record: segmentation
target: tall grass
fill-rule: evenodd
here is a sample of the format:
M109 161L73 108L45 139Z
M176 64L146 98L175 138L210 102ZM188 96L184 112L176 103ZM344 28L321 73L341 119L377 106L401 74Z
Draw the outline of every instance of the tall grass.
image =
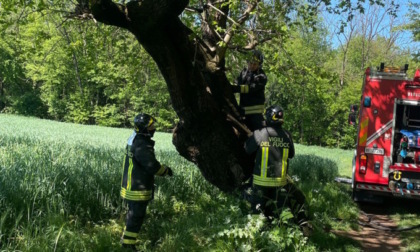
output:
M119 241L124 222L125 206L119 196L122 163L126 141L132 131L128 129L121 129L79 125L0 114L0 250L43 251L121 251ZM171 134L155 133L157 159L175 169L173 178L157 178L156 183L155 200L148 206L148 216L140 233L140 248L146 251L320 251L326 250L357 251L357 244L317 229L313 239L303 238L301 231L287 220L287 216L275 225L266 225L265 217L249 215L249 205L234 194L225 194L205 181L196 167L178 155L171 143ZM351 153L297 145L297 155L291 163L290 169L307 196L311 215L320 225L338 225L330 217L342 218L340 225L349 225L357 216L357 209L350 199L347 188L335 184L332 180L341 170L340 156L348 155L351 161Z
M320 157L332 161L338 170L338 175L351 178L352 174L352 161L354 150L346 150L338 149L324 148L316 146L307 146L298 144L296 147L296 153L299 155L308 155L314 157Z

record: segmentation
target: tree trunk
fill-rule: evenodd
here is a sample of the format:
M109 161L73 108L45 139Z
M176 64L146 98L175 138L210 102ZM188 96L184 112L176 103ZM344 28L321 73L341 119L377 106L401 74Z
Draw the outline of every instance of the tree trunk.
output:
M223 60L217 61L214 53L181 22L178 16L189 2L185 0L155 0L129 3L125 6L116 4L111 1L97 1L91 0L91 9L94 16L98 21L128 29L134 34L140 43L156 62L167 84L173 107L180 120L174 131L173 142L179 154L197 165L205 179L224 191L230 191L236 188L252 174L253 158L244 152L243 143L245 138L245 134L236 130L234 121L228 120L227 114L236 115L236 101L230 89L230 83L224 71Z
M80 93L83 97L83 90L82 83L80 75L79 66L75 50L73 49L71 49L72 53L72 57L73 63L75 69L75 73L78 81L79 91L80 89ZM69 47L71 46L71 40L68 33L67 32L67 31L63 26L62 31L62 32L65 37Z

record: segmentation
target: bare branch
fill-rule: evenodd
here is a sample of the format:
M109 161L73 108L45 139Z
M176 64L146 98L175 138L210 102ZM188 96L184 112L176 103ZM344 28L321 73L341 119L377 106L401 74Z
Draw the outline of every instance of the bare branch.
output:
M233 36L234 30L239 25L235 25L235 24L227 31L223 40L224 46L220 47L218 53L218 58L220 59L225 57L226 51L228 47L227 45L229 44ZM250 14L257 6L260 1L261 0L257 0L257 1L252 2L244 12L237 22L240 25L242 25L248 18Z
M211 4L209 3L206 5L209 6L224 16L230 21L234 24L238 26L239 26L241 25L227 15L222 11Z
M227 47L232 50L235 50L241 52L249 51L254 49L259 45L264 43L273 39L273 37L267 37L257 41L254 40L250 43L243 47L241 46L236 46L228 45Z
M260 40L253 40L243 48L246 50L251 50L255 48L256 48L257 45L262 44L266 42L271 40L273 38L271 37L266 37L268 38L264 38Z
M190 7L186 7L185 10L187 11L201 13L205 10L202 8Z

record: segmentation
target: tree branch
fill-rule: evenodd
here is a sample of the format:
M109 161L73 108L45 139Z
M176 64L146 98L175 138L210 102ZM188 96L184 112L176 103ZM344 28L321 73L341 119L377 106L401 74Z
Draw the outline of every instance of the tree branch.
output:
M223 40L224 46L220 47L218 51L218 58L221 59L225 57L226 51L228 47L227 45L229 44L233 36L234 31L236 27L236 24L234 24L227 32ZM240 25L242 25L248 18L250 14L257 6L260 1L261 0L258 0L251 3L236 23Z
M119 27L128 29L130 24L129 20L126 15L126 7L123 5L115 3L111 0L89 0L89 8L97 21L107 24Z
M239 26L241 25L234 20L228 16L222 11L214 6L210 3L207 3L207 6L209 6L224 16L230 21L234 24L238 26Z

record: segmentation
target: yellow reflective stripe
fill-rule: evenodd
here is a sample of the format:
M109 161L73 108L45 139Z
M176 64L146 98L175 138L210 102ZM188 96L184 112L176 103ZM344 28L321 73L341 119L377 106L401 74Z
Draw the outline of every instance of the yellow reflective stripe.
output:
M263 176L264 168L264 160L265 154L264 156L265 152L265 148L267 147L263 147L262 150L261 158L260 171L260 176Z
M245 111L245 115L250 114L256 114L263 113L264 111L264 105L254 105L256 106L251 106L243 107L244 111Z
M131 232L124 230L124 231L123 235L128 237L137 238L138 237L138 233Z
M369 119L370 118L367 117L363 118L360 124L359 135L359 145L362 146L366 146L367 137L368 131L368 127Z
M156 175L161 175L165 173L166 169L162 164L160 168L157 172Z
M121 188L120 194L122 198L135 201L146 201L151 199L153 194L152 190L136 191L129 191L124 188Z
M132 175L133 163L132 158L129 158L129 166L128 171L127 186L127 190L131 190L131 183Z
M150 118L148 125L148 127L153 124L153 118Z
M283 150L282 165L282 169L281 176L284 177L286 176L287 167L288 161L288 156L289 150L288 148L284 148Z
M239 92L244 93L249 93L249 85L240 85L241 91Z
M122 185L124 177L124 173L125 167L126 156L124 156L123 165L122 173L121 184Z
M368 126L369 118L368 119L367 117L363 119L361 124L361 128L364 128Z
M266 166L264 176L267 177L268 164L269 154L269 147L266 147L265 163L265 168Z
M261 172L260 176L263 177L267 177L267 167L268 161L269 147L262 147L262 151L261 164Z
M136 201L148 201L152 199L151 195L150 197L136 197L127 195L127 196L122 197L127 200Z
M264 186L269 187L276 187L283 186L287 184L287 178L285 177L277 178L273 178L267 177L269 178L263 178L257 175L253 175L253 183L256 185Z
M121 193L125 195L139 196L143 196L147 197L152 195L152 190L135 191L129 191L124 188L121 188Z
M127 239L123 239L123 242L121 243L126 244L131 244L129 245L133 244L134 244L134 245L138 243L138 241L137 240Z

